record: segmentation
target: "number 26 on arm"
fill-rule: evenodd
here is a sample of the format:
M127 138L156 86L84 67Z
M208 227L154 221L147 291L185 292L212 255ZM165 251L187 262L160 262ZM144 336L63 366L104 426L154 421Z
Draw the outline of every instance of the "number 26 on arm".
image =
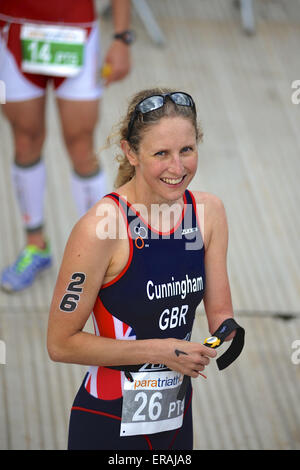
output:
M83 273L79 272L74 272L71 277L72 281L70 282L64 295L59 305L59 309L64 312L73 312L77 308L78 302L80 299L80 295L84 289L81 287L84 283L87 276Z

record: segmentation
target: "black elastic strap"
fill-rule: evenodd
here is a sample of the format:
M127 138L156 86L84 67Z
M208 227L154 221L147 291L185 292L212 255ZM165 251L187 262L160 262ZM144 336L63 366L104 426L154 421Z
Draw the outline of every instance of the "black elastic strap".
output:
M212 336L213 337L220 341L214 341L210 343L203 343L208 347L214 348L215 349L220 346L231 333L236 329L236 333L228 349L216 360L219 370L222 370L229 366L240 354L244 346L244 342L245 330L232 318L228 318L222 323ZM183 381L179 390L177 397L178 400L182 400L185 395L188 382L189 376L184 376Z
M225 320L213 335L217 337L222 341L218 347L223 343L227 336L229 336L232 332L232 331L236 330L236 333L228 349L216 360L219 370L222 370L228 367L231 363L235 361L240 354L244 346L245 330L232 318L228 318L230 319Z
M189 376L185 375L184 375L182 383L177 395L177 399L182 401L186 393L187 385L188 387Z
M107 368L116 370L123 371L127 379L131 382L133 382L133 378L131 374L131 372L138 372L139 370L143 365L144 364L139 364L141 365L132 365L114 366L106 366Z
M137 365L130 365L112 366L104 366L110 369L118 370L121 371L126 372L124 371L133 372L139 372L140 368L145 364L141 364Z

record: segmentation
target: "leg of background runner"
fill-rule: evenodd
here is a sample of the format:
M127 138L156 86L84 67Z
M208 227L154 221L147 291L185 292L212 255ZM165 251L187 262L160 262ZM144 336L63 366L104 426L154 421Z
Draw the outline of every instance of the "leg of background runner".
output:
M18 181L19 189L24 181L23 189L26 193L25 197L28 202L26 209L26 214L24 214L24 207L21 200L18 199L22 215L30 220L34 220L34 225L42 225L43 221L43 204L45 171L40 158L45 137L45 96L23 101L9 102L2 106L4 113L11 125L14 143L15 161L13 165L14 185ZM26 234L27 239L25 244L33 244L41 248L44 247L45 241L42 229L31 232L29 230ZM30 184L32 178L40 178L41 182L34 181ZM24 219L24 224L25 228L32 228Z
M80 216L82 215L105 194L107 190L104 172L101 169L95 153L94 142L94 132L99 116L99 100L85 100L75 101L58 98L57 101L61 119L63 133L66 146L73 165L74 173L72 176L72 185L75 202Z

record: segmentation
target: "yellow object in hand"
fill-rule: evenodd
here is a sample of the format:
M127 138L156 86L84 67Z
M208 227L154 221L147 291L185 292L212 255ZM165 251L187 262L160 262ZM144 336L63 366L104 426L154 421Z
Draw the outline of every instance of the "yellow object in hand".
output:
M107 78L111 75L112 71L112 67L109 63L105 63L102 68L101 70L101 74L102 78Z
M220 345L221 341L218 337L214 336L208 338L206 338L203 344L209 347L214 348L218 347Z

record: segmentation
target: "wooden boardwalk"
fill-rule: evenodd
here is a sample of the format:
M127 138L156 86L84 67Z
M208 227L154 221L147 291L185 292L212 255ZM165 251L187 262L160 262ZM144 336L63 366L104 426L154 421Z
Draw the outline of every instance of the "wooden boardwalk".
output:
M245 351L239 361L221 374L212 363L207 372L208 378L194 382L195 449L300 449L300 345L298 356L295 341L300 339L300 251L299 247L300 165L300 106L292 103L292 82L300 78L300 9L298 0L259 0L255 1L256 35L248 36L243 33L239 14L230 0L148 0L166 39L165 47L157 47L150 39L138 16L134 12L133 25L139 39L133 47L133 72L127 79L106 89L101 108L102 119L97 128L96 147L101 148L107 135L124 110L129 97L138 90L149 86L162 85L185 90L194 96L205 136L199 152L199 169L191 189L200 189L217 194L224 202L229 220L230 236L228 263L233 299L238 321L244 325L247 331ZM26 291L11 296L0 291L0 339L6 345L6 364L0 364L0 449L65 449L70 406L86 369L80 366L52 363L48 357L46 349L46 334L49 306L65 243L76 218L69 182L70 166L61 139L54 99L50 92L48 111L48 137L43 151L48 173L46 205L47 232L53 249L54 266ZM24 243L21 222L9 177L13 151L9 127L0 112L0 149L2 166L0 174L0 267L11 262ZM112 148L101 153L100 158L112 185L117 169ZM193 334L195 340L202 340L208 333L203 313L200 307ZM107 46L111 31L110 21L101 19L103 47Z

